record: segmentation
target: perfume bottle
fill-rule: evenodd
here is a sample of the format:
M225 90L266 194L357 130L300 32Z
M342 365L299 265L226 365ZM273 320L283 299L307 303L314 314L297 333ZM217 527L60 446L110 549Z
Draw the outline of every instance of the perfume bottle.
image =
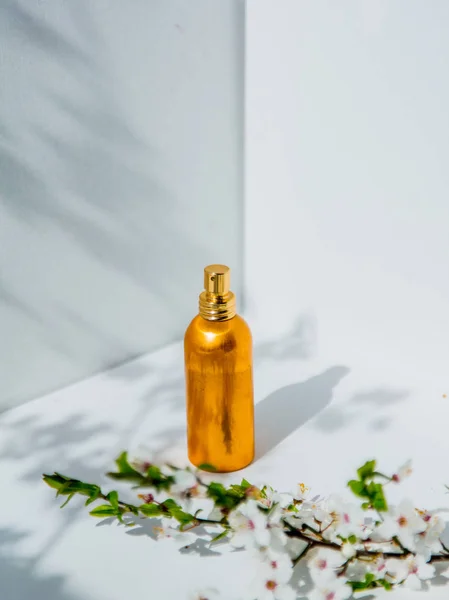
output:
M250 330L243 318L235 313L235 295L230 290L230 270L227 266L215 264L204 268L204 290L199 297L199 314L192 320L185 333L184 344L187 405L187 430L189 459L195 466L219 472L231 472L241 469L251 463L254 457L254 410L252 368L252 339Z

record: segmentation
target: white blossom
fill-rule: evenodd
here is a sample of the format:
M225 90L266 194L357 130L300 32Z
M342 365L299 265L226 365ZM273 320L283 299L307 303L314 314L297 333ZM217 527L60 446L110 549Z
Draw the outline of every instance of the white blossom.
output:
M395 537L397 537L402 545L410 551L414 551L416 547L417 535L426 530L426 524L409 500L404 500L395 508L391 508L388 513L384 515L384 521L373 531L372 538L374 540L388 541Z
M280 569L289 572L291 575L292 563L289 554L286 552L284 547L279 546L275 549L272 545L268 546L255 546L249 549L251 556L257 559L257 569L262 565L267 565L274 569Z
M179 470L172 473L174 481L170 488L170 495L178 495L185 496L189 491L198 487L198 483L196 478L194 474L187 470Z
M249 500L241 505L229 515L228 521L230 526L234 532L230 543L235 547L243 547L255 544L262 546L268 546L270 542L270 533L267 527L267 515L260 509L255 501Z
M397 483L401 483L401 482L412 474L412 461L410 460L403 465L399 468L397 473L396 473L392 476L392 480Z
M251 598L257 598L257 600L295 600L296 594L292 587L288 583L292 574L292 570L291 561L288 565L282 558L269 562L265 562L260 565L258 574L255 582L251 589Z
M308 600L347 600L352 594L352 588L344 582L346 581L336 578L334 578L323 582L316 583L314 589L308 594Z
M338 496L335 495L330 497L327 503L327 510L329 514L328 522L322 524L321 529L324 538L332 541L336 541L341 538L346 539L353 535L360 539L365 539L371 534L371 529L367 527L365 520L365 514L360 507L352 503L345 502Z
M311 577L314 582L319 582L331 580L335 578L338 569L346 561L338 551L326 548L319 548L309 555L308 565Z
M314 530L318 531L320 527L320 523L329 523L331 520L329 513L325 509L324 503L321 499L316 501L305 501L297 507L297 512L288 515L292 519L294 526L299 527L303 524Z
M423 557L427 562L432 555L440 553L443 549L440 540L442 534L446 526L445 521L437 515L424 511L419 511L420 516L426 525L426 529L416 536L416 553Z
M298 483L292 493L293 498L298 501L305 501L308 497L310 493L310 488L303 483Z
M341 546L341 552L344 558L348 560L349 559L353 558L356 554L357 553L356 549L353 544L352 544L348 542L344 542Z
M387 572L387 560L383 556L379 556L374 562L369 564L369 571L374 575L376 579L384 579Z
M435 570L433 566L427 563L423 557L419 556L410 555L403 559L388 559L386 562L386 570L390 578L393 578L395 583L399 583L403 582L405 586L410 589L417 590L421 589L422 585L422 581L432 578L434 576Z
M196 535L190 532L181 532L179 529L179 524L176 519L172 518L170 519L164 519L160 526L154 528L158 541L169 540L180 548L190 545L197 539Z
M267 525L270 535L270 543L273 545L280 543L283 547L287 542L287 537L284 531L285 526L283 518L285 514L283 509L278 503L268 512L267 517Z
M275 490L269 486L263 486L263 495L261 491L258 496L257 500L262 507L267 508L271 508L274 504L278 505L281 509L285 509L293 502L293 498L291 494L285 493L280 493Z

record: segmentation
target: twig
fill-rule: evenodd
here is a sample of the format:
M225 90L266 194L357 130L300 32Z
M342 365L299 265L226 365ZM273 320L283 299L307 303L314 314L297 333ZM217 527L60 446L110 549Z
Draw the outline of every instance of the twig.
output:
M283 522L288 526L287 536L296 538L304 541L309 544L308 550L314 547L323 547L333 549L337 551L341 551L341 546L337 543L320 539L314 539L306 534L302 531L293 527L289 522ZM415 554L405 549L406 550L399 552L393 552L389 551L385 552L377 550L357 550L355 555L352 560L359 558L374 557L377 555L381 555L385 558L397 558L402 559ZM449 554L436 554L430 558L429 562L438 562L449 561Z

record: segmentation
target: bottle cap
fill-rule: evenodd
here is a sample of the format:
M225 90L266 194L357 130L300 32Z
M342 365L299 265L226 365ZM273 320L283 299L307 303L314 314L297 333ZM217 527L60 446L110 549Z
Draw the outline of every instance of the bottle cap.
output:
M224 265L218 264L212 264L204 268L204 286L205 290L200 294L199 301L199 311L201 316L206 319L212 321L222 321L232 319L235 315L235 296L230 290L230 268Z
M224 265L218 264L213 264L204 268L204 287L207 292L222 296L226 295L230 290L230 268Z

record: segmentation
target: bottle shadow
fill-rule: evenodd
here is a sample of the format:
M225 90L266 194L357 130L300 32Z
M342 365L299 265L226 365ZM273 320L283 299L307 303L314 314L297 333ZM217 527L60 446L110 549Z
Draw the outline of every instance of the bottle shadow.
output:
M273 449L292 433L321 411L331 402L333 391L342 378L349 373L349 368L342 366L334 366L327 369L322 373L314 376L304 381L285 386L271 393L255 406L256 456L256 460L261 458Z

